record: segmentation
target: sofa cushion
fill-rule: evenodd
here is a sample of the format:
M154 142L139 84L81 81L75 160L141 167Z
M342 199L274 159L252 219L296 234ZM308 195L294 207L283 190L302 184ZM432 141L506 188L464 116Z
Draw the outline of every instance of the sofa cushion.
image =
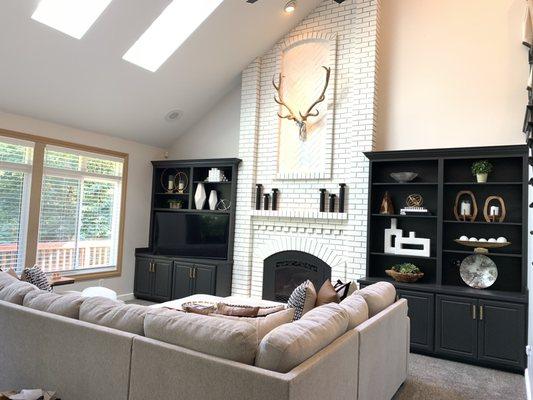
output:
M257 367L284 373L288 372L327 346L346 332L349 321L348 312L339 304L331 303L316 308L305 314L300 320L279 326L264 337L260 344L255 363Z
M80 306L83 302L80 293L75 293L63 294L63 295L40 290L30 291L24 298L23 303L24 306L41 311L63 316L68 318L79 319Z
M288 301L288 306L295 309L294 320L298 320L306 313L315 307L317 296L315 288L313 284L309 279L298 286L292 293Z
M16 282L20 281L7 272L0 271L0 290L4 288L4 287Z
M250 323L196 314L185 313L173 310L159 309L151 309L146 316L144 327L146 337L177 345L182 347L218 357L252 365L256 354L258 344L257 337L257 328Z
M131 304L124 304L123 302L101 297L85 298L80 308L80 312L79 319L83 321L139 335L144 335L144 327L145 317L150 308L144 306Z
M354 293L361 295L365 300L369 309L369 317L371 318L385 309L394 303L396 299L396 289L390 282L378 282L368 286Z
M255 318L251 318L231 316L215 314L209 314L213 317L225 318L245 322L254 326L257 331L257 341L258 343L271 331L281 325L292 322L295 310L292 308L288 308L263 316L259 316Z
M339 303L339 298L337 293L334 287L328 278L323 284L320 289L317 295L316 305L317 307L323 305L330 303Z
M25 296L30 292L35 290L39 290L37 287L27 282L17 281L16 280L10 284L3 287L0 291L0 300L10 302L18 305L22 305Z
M369 311L368 306L364 298L359 295L354 294L349 296L339 304L347 311L349 317L348 330L353 329L363 322L369 318Z

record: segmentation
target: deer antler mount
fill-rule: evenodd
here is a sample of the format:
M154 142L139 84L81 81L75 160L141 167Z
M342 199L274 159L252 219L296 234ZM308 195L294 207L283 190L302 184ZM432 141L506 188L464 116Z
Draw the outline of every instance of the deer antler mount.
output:
M309 107L305 113L298 111L298 115L296 115L288 104L284 100L281 89L283 77L280 73L278 76L278 80L277 84L274 77L272 83L278 95L274 97L275 102L286 110L286 114L278 113L278 117L282 119L287 119L296 123L299 129L299 134L300 140L305 141L307 138L307 121L309 117L316 117L319 115L319 111L316 107L317 105L325 100L325 94L329 84L331 68L322 66L326 72L325 84L321 93L317 100Z

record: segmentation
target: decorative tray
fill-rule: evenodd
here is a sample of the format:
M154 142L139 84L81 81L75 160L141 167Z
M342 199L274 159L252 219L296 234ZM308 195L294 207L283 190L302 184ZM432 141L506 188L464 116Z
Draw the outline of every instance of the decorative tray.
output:
M505 247L511 245L511 242L488 242L472 241L468 241L457 239L453 240L459 244L469 247L482 248L488 249L495 248L500 248Z

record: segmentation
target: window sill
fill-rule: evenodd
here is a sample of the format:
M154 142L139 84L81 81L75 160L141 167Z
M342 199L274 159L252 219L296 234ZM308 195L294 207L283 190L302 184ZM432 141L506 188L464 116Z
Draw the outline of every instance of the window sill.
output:
M118 267L113 267L111 268L103 268L90 270L78 271L58 271L61 275L65 277L74 278L76 282L81 281L102 279L116 277L121 277L121 269ZM52 272L47 275L52 275Z

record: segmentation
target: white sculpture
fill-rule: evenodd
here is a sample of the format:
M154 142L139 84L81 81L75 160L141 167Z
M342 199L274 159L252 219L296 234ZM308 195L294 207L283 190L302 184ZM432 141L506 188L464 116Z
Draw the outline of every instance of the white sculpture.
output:
M407 255L426 257L430 257L430 239L420 238L416 238L415 232L409 232L409 237L403 237L403 230L397 228L397 218L391 218L391 228L385 229L384 246L384 252L388 254ZM405 245L417 246L421 246L422 249L404 248Z

